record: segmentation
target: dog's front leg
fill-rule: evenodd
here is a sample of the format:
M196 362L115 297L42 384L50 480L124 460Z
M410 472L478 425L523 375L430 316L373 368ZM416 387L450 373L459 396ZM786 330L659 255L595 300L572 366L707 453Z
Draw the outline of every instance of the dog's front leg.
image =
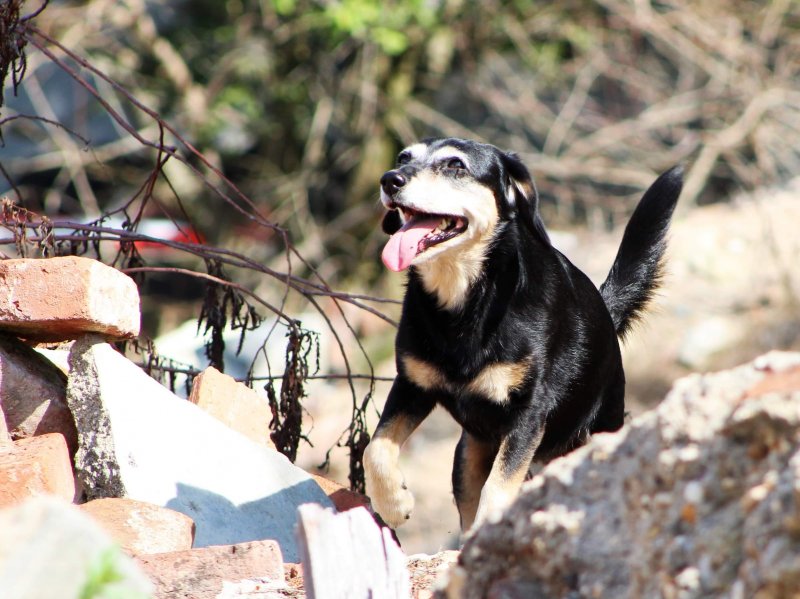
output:
M525 478L544 431L544 427L541 425L526 429L523 425L513 430L503 438L488 477L482 489L475 519L468 534L472 533L485 521L492 515L502 511L515 499Z
M433 399L399 375L392 387L378 425L371 441L364 452L364 462L366 490L374 509L390 527L396 528L408 520L414 505L414 499L406 484L398 463L400 448L406 440L431 411L435 404Z

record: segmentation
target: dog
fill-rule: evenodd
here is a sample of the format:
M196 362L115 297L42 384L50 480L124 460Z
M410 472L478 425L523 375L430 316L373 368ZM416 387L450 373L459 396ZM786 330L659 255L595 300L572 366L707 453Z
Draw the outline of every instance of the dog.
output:
M391 271L409 271L396 342L396 376L374 434L364 453L365 485L374 509L392 529L407 521L415 503L398 466L400 447L437 404L443 406L463 429L453 457L452 486L463 532L468 532L513 501L533 462L547 462L584 444L592 433L617 431L623 424L625 381L619 343L645 309L662 279L667 230L683 184L680 165L661 175L644 194L627 225L618 253L607 277L599 289L552 244L539 213L537 191L529 171L517 155L487 144L457 138L433 138L411 145L399 153L396 166L381 177L381 202L387 210L381 227L390 237L381 258Z

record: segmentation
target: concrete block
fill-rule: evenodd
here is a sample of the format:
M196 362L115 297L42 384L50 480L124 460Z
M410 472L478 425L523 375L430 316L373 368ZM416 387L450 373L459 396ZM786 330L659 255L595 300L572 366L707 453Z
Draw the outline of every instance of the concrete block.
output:
M50 433L40 436L18 440L12 443L0 445L0 508L12 506L36 496L48 494L57 496L68 502L73 501L75 494L75 486L71 463L66 443L63 436L57 433Z
M0 511L0 597L11 599L68 599L125 597L138 599L151 596L152 586L135 563L121 552L110 537L74 506L52 497L39 497L18 506Z
M283 562L280 547L275 541L256 541L225 546L212 546L184 551L138 556L137 561L153 582L156 588L154 599L215 599L220 596L226 583L258 578L284 583Z
M62 371L41 354L19 340L6 334L0 334L0 402L11 437L17 439L48 433L58 432L63 435L70 450L70 455L74 455L77 448L77 433L72 415L66 402L66 391L67 377Z
M387 599L408 599L410 595L410 583L406 557L392 537L390 529L379 527L365 508L359 508L338 514L315 505L304 505L299 508L300 516L298 535L301 548L305 588L308 599L335 599L347 597L379 597Z
M56 341L73 339L87 332L99 333L110 339L135 337L139 333L140 319L138 288L130 277L98 261L81 257L59 257L47 259L14 259L0 261L0 328L26 338L43 341Z
M188 516L173 510L152 504L127 498L102 498L80 505L79 509L91 517L114 539L127 554L148 554L187 550L192 547L194 536L194 523Z
M299 561L292 529L297 521L296 507L308 501L331 507L331 502L309 475L289 462L282 454L258 445L227 427L195 405L174 395L95 335L75 341L70 358L70 377L67 396L79 431L79 449L75 458L77 471L88 497L127 497L171 508L189 516L196 524L195 546L222 545L262 539L277 539L288 561Z
M234 430L239 432L255 442L275 449L270 437L269 423L272 416L267 402L252 389L210 366L194 378L189 400Z

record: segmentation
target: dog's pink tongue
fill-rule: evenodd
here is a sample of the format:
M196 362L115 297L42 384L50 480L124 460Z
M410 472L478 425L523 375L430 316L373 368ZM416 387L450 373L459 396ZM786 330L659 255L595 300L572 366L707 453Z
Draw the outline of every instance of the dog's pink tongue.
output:
M431 217L429 218L414 218L407 223L389 239L382 253L382 260L386 267L395 272L399 272L407 268L418 253L420 241L434 230L441 221L441 217Z

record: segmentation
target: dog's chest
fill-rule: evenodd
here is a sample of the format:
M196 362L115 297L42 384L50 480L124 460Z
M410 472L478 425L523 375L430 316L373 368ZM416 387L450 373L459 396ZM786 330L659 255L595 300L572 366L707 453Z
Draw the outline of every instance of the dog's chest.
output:
M522 388L528 379L531 362L529 358L516 361L500 361L487 363L474 371L462 376L448 375L445 369L410 353L404 353L400 358L405 376L417 386L427 391L443 392L456 398L467 396L476 396L501 405L507 404L513 392Z

